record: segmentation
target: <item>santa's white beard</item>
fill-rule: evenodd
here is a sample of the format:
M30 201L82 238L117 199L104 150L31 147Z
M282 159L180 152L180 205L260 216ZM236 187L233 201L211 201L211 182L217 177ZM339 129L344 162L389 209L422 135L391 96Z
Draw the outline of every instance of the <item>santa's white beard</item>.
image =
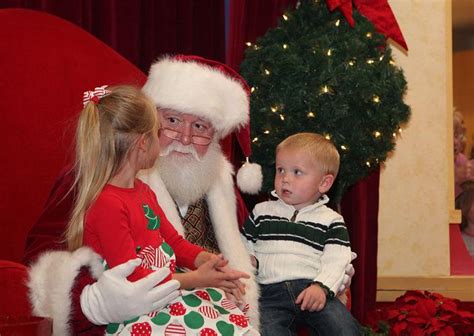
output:
M207 194L220 169L221 156L223 155L219 144L214 142L209 145L208 150L204 157L199 161L191 155L177 155L172 152L164 156L160 156L158 163L158 168L161 177L169 193L179 206L184 206L193 204Z

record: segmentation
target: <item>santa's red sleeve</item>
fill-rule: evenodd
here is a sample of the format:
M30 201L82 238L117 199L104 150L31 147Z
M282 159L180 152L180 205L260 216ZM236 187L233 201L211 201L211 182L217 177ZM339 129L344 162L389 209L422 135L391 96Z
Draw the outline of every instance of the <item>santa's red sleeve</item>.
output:
M235 195L236 195L237 209L237 217L239 225L239 227L242 227L249 215L249 212L245 203L237 187L234 187Z
M39 255L49 250L62 250L66 248L63 237L73 206L74 191L70 191L74 181L74 174L70 167L62 171L54 183L40 216L28 233L23 258L24 264L29 264L35 261Z

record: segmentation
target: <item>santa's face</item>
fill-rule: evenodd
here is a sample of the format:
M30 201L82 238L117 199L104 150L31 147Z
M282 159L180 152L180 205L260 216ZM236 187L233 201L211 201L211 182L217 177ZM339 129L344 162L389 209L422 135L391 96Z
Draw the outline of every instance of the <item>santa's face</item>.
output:
M161 177L168 191L179 206L193 204L208 193L215 179L219 175L220 163L222 159L222 154L219 143L215 137L215 131L210 122L201 118L171 110L160 109L161 127L159 134L160 148L160 157L157 164Z
M214 137L215 131L211 123L208 121L193 115L181 113L173 110L166 109L162 109L160 114L161 122L161 128L159 137L162 156L194 156L198 161L206 155L208 148Z

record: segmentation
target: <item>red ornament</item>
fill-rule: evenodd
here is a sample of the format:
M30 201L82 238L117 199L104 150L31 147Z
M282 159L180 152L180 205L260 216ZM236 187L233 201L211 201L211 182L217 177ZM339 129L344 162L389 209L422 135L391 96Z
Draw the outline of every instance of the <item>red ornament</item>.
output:
M223 299L221 303L221 304L224 309L231 310L236 309L237 307L233 302L227 299Z
M231 314L229 317L229 320L238 326L243 327L247 327L248 325L248 318L244 315Z
M150 335L152 334L152 330L150 325L148 322L144 322L142 323L137 323L132 326L131 335L134 336L145 336Z
M195 292L196 295L205 300L210 301L210 297L208 293L207 292L202 290L199 290Z
M177 336L186 335L186 332L184 327L180 324L176 324L178 323L174 324L171 324L166 327L164 335L167 336Z
M200 331L200 336L218 336L217 332L212 329L208 328L205 328Z
M169 306L170 312L169 310L170 315L176 316L180 316L185 314L186 313L186 309L183 304L178 302L179 303L174 303Z
M173 275L176 271L176 261L175 259L171 259L170 262L170 267L169 265L170 271Z
M203 306L199 308L199 312L203 315L207 317L212 319L216 319L219 315L219 314L214 308L207 306Z

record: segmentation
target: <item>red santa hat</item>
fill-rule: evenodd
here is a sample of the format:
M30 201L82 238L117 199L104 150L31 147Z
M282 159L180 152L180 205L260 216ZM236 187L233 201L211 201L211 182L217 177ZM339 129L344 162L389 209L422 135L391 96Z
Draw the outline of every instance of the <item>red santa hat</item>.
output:
M245 80L235 71L226 65L219 62L192 55L165 56L153 64L150 69L148 79L143 88L157 106L197 116L210 122L216 131L216 135L220 140L234 131L238 142L247 161L239 170L237 176L237 185L244 193L257 194L261 187L262 179L261 166L249 163L248 158L251 154L249 115L249 104L250 90Z

